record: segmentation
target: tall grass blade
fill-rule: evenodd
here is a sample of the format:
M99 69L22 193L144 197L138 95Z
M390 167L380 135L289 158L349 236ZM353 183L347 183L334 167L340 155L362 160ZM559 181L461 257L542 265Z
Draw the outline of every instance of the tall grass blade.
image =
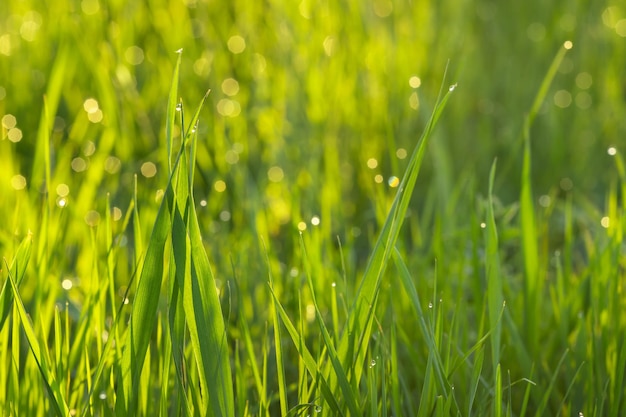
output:
M350 309L347 331L349 336L343 338L337 350L344 368L348 369L355 368L354 377L356 381L360 381L372 329L370 310L375 309L375 303L383 275L386 269L404 220L421 165L429 140L447 102L455 88L451 87L443 96L441 90L431 116L420 139L415 147L393 203L373 250L368 260L363 277L359 285L353 304Z
M493 187L496 169L496 161L494 161L491 168L489 180L489 190L488 194L489 206L487 211L486 244L486 262L488 315L491 332L492 364L495 378L495 373L500 362L501 332L502 325L500 319L501 311L503 307L503 289L500 263L497 226L495 220L493 196Z
M525 277L525 336L533 353L538 349L538 307L541 290L542 277L539 272L537 238L532 190L531 163L531 139L530 130L534 120L548 92L550 86L562 61L571 45L566 42L559 50L548 70L535 97L530 110L524 121L523 128L523 161L521 181L520 204L520 224L522 239L522 249L524 257Z

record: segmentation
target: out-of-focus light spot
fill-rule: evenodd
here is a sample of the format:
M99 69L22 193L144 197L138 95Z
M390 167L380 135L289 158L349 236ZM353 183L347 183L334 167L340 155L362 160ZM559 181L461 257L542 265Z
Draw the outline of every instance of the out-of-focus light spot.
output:
M227 42L227 46L230 51L234 54L239 54L243 52L245 50L246 46L246 42L244 38L242 36L238 35L234 35L229 38Z
M300 221L297 226L298 230L302 232L306 230L307 226L305 222L301 221Z
M3 127L8 130L13 128L17 126L17 121L14 115L10 114L7 114L2 117L1 122Z
M9 34L5 34L0 36L0 54L7 56L10 56L12 53L12 48L11 35Z
M84 110L88 113L92 113L96 112L99 108L99 105L97 100L93 98L89 98L84 101L83 106Z
M582 91L577 94L575 98L575 102L577 107L581 109L587 109L591 107L592 103L592 98L590 94L585 91Z
M274 166L270 168L269 169L267 173L268 179L272 182L276 183L282 181L284 177L284 172L282 168L278 166Z
M302 0L299 5L299 11L300 15L306 19L310 19L311 18L310 9L311 9L309 0Z
M113 207L112 210L112 218L114 221L118 221L121 220L123 214L121 209L117 207Z
M572 42L568 40L569 41L565 41L563 46L564 46L565 49L569 50L573 48L573 42Z
M586 89L590 88L593 82L592 75L586 72L581 72L576 76L576 80L575 81L577 86L581 89Z
M156 202L160 202L162 199L164 195L164 190L162 189L157 189L155 193L155 200Z
M89 98L84 101L83 106L84 110L88 113L88 119L93 123L97 123L101 122L103 118L103 114L96 99L92 98Z
M539 42L543 40L546 34L546 30L543 24L536 22L530 24L527 28L526 32L529 39L534 42Z
M610 28L614 28L617 21L617 17L620 13L620 9L616 6L610 6L605 9L602 14L602 20L604 24L605 25Z
M87 141L84 146L83 148L83 152L85 156L91 156L95 153L96 149L96 146L94 142L92 141Z
M88 113L88 118L90 122L95 123L100 123L103 119L103 113L99 108L98 110L92 113Z
M206 199L202 199L201 201L200 199L200 206L203 207L207 207L208 203Z
M626 19L620 19L615 25L615 30L617 34L621 37L626 37Z
M81 3L81 8L83 12L87 15L93 15L98 13L100 9L100 5L98 0L83 0Z
M612 146L607 149L607 154L611 156L615 156L617 154L617 150L616 148Z
M56 201L56 205L61 208L63 208L67 206L68 202L67 198L63 197L57 197Z
M6 89L4 87L0 86L0 100L4 100L6 97Z
M88 211L84 218L85 221L89 226L94 227L98 225L100 221L100 215L97 211L93 210L89 210L91 211Z
M222 82L221 86L222 90L225 94L229 96L233 96L237 94L239 91L239 85L238 81L233 78L227 78Z
M40 27L42 23L42 18L40 14L34 11L30 11L25 14L24 19L20 27L20 34L22 38L28 42L33 42L36 38Z
M239 160L239 155L236 151L232 150L228 150L225 155L225 158L226 162L232 165L236 164Z
M417 93L418 92L413 91L409 97L409 105L413 110L417 110L419 107L420 102L419 101L419 97Z
M218 192L220 193L225 191L227 187L225 182L221 180L217 180L214 184L214 189Z
M547 208L550 206L551 202L551 197L548 195L543 195L539 197L539 205L545 208Z
M319 226L321 221L320 222L320 218L317 216L313 216L311 219L311 224L314 226Z
M23 136L21 129L17 128L13 128L8 130L7 135L8 139L12 142L16 143L22 140Z
M368 168L373 169L375 169L378 165L378 161L374 158L370 158L367 160L367 164Z
M384 18L390 16L393 10L393 5L391 1L389 0L375 0L373 4L374 13L379 17Z
M104 164L104 168L109 174L113 174L119 171L121 166L121 161L119 158L112 156L108 156L110 157L107 157Z
M193 65L193 69L196 74L200 76L204 76L205 77L209 75L211 70L211 64L213 63L206 58L202 57L195 61Z
M225 210L224 210L220 212L219 217L221 221L226 222L230 220L231 218L231 214L229 211Z
M241 107L238 101L230 99L221 99L217 104L217 112L224 116L235 117L239 115L241 111Z
M155 176L157 172L157 168L155 164L152 162L148 161L148 162L143 163L140 169L143 176L147 178L151 178Z
M379 174L375 176L374 179L375 182L380 184L381 183L382 183L384 179L382 175Z
M62 281L61 285L64 290L69 291L73 286L73 284L72 280L66 278Z
M421 79L417 76L414 75L409 78L409 84L411 88L419 88L421 85Z
M316 314L315 306L312 304L308 304L306 307L306 319L308 322L312 322L315 320Z
M572 190L574 185L572 180L570 178L566 177L564 178L562 178L559 183L560 188L565 191L569 191Z
M61 197L66 197L70 192L69 186L67 184L61 183L57 185L56 190L57 195Z
M257 78L264 74L267 66L267 62L264 56L260 54L256 53L254 53L252 59L252 68L251 68L253 76Z
M81 157L75 157L71 162L71 168L76 172L82 172L86 170L87 168L87 162Z
M572 102L572 97L571 93L566 90L560 90L555 93L553 98L554 100L555 105L561 108L566 108L570 106Z
M328 36L324 39L323 44L323 46L325 54L329 57L333 55L336 49L336 39L332 36Z
M601 226L605 228L609 228L610 224L610 218L607 216L606 216L602 218L600 224L601 222Z
M398 148L396 151L396 156L397 158L402 160L406 158L407 156L407 150L403 148Z
M485 229L487 225L486 224L485 222L481 222L480 224L480 228Z
M26 179L24 176L17 174L19 175L15 175L12 177L10 182L13 189L17 190L21 190L25 188L26 186Z
M397 188L400 183L400 179L399 178L395 176L392 176L388 178L388 185L393 188Z
M135 66L141 64L144 60L144 53L143 49L135 45L134 45L127 48L124 54L125 60L130 64Z

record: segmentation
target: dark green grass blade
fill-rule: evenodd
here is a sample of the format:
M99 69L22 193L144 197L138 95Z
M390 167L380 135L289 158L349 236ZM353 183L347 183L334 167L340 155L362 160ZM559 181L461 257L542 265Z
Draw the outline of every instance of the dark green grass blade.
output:
M372 329L372 323L369 319L370 315L370 309L375 309L375 302L382 278L387 266L404 220L425 152L430 138L438 120L441 115L454 88L451 87L443 96L441 92L430 119L427 124L421 137L414 150L407 169L399 187L391 209L386 219L373 251L369 258L363 277L357 291L354 302L351 308L347 331L350 336L343 338L337 351L343 365L347 369L351 369L356 363L354 376L356 381L360 381L368 345Z
M495 219L493 200L493 187L496 169L496 161L494 161L491 168L489 180L489 190L488 194L489 204L487 217L486 238L486 262L488 315L491 332L492 363L494 374L500 362L500 355L502 324L500 319L504 301L498 242L498 234Z
M131 317L125 343L125 347L120 367L121 374L117 389L116 413L120 416L133 415L135 406L139 380L150 338L156 324L158 303L160 294L163 271L164 251L166 242L171 230L170 218L167 194L171 193L171 181L165 196L161 204L148 246L132 307Z

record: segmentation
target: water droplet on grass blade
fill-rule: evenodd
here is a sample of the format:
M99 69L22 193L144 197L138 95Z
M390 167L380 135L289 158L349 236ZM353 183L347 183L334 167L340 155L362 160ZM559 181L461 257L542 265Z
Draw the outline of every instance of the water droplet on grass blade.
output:
M375 359L372 359L370 362L369 367L371 368L375 366L377 365L375 364L377 364Z
M454 84L449 87L449 91L451 92L454 91L458 84L456 83Z
M315 408L314 409L316 413L320 413L322 410L323 409L321 405L315 405Z

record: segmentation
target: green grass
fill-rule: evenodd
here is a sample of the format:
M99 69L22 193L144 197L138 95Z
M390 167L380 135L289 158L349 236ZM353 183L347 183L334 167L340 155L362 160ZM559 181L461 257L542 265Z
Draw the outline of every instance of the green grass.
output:
M183 2L91 0L55 2L11 1L0 2L0 219L0 410L1 415L161 416L622 416L626 411L626 302L623 294L626 175L623 158L626 62L623 46L626 9L618 2L529 2L506 6L485 1L263 2L187 0Z

